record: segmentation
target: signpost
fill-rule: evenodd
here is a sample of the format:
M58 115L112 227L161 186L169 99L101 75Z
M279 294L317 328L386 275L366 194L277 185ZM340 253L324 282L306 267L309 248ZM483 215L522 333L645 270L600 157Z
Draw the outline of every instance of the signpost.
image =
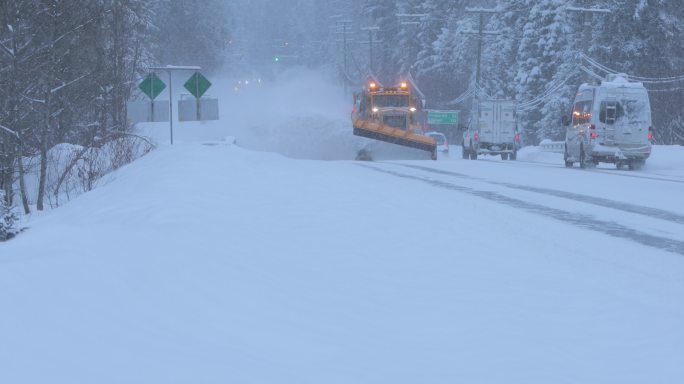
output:
M173 144L173 72L180 71L194 71L193 75L184 83L185 88L196 98L196 111L191 113L179 114L179 121L189 120L193 120L193 117L187 118L187 116L196 116L197 120L201 120L201 106L204 102L205 112L205 118L209 120L218 120L218 99L201 99L205 93L212 85L210 81L200 73L201 68L198 66L175 66L169 65L164 67L150 67L151 72L139 85L139 89L152 100L152 119L154 122L154 99L166 88L166 84L158 78L154 71L166 71L168 75L169 99L169 117L170 139L171 144ZM179 108L183 111L187 111L188 106L183 100L179 100ZM190 110L192 110L192 103L189 99L190 104Z
M211 82L198 71L197 70L183 86L196 98L197 110L196 109L197 116L197 120L201 120L201 113L200 100L202 96L211 86Z
M151 67L150 70L158 70L167 71L169 78L169 112L170 134L170 141L173 145L173 108L172 77L172 72L177 71L198 71L202 68L198 66L176 66L168 65L165 67Z

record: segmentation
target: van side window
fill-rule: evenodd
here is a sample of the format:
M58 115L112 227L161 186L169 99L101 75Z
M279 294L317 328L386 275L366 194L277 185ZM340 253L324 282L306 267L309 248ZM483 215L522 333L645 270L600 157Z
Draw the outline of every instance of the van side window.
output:
M572 117L572 121L573 125L578 124L583 124L588 123L591 118L592 114L591 112L592 102L590 99L585 101L579 101L575 103L573 110Z
M602 101L601 103L599 115L599 121L606 124L611 125L615 123L615 121L624 115L624 110L620 102L616 101Z
M627 118L630 123L644 123L650 120L650 110L647 103L642 99L634 99L630 100L621 100L624 107L624 114Z

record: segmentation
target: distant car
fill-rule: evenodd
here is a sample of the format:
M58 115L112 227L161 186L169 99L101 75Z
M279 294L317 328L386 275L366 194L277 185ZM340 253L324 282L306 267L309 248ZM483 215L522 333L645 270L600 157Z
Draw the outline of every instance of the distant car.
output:
M448 142L445 135L439 132L431 131L433 132L427 132L426 135L435 139L437 144L436 150L439 152L444 152L442 153L448 154L449 150L449 147Z

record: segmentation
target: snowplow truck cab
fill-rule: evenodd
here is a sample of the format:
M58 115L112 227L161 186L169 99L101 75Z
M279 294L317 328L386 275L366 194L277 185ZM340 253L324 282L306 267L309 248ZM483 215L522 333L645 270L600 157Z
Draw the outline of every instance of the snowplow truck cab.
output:
M354 94L354 108L352 114L352 121L355 135L430 152L433 158L436 158L436 142L434 138L426 136L423 128L418 118L421 106L418 100L412 96L410 87L407 82L402 82L397 86L385 87L372 80L361 93Z

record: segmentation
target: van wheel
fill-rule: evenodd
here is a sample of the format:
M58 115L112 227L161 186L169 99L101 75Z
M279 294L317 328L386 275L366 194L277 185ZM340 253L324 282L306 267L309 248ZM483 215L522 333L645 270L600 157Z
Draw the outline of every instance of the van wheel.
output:
M580 168L584 169L585 168L587 167L587 161L586 156L583 145L582 143L580 146L580 158L579 162L580 164Z
M508 160L508 154L506 153L502 153L501 155L501 159L504 160Z
M628 166L630 170L638 170L642 168L645 163L645 161L641 160L636 160L629 163Z

